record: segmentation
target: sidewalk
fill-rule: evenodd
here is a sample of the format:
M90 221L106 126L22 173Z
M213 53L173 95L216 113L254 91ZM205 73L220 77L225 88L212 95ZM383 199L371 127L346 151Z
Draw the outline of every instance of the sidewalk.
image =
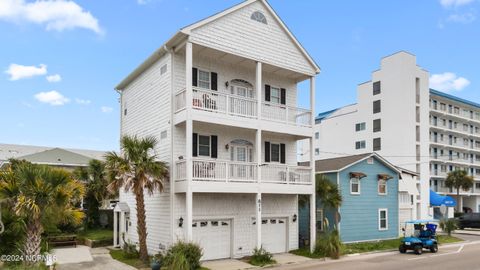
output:
M462 230L455 230L453 233L460 235L472 235L479 236L480 238L480 229L466 229Z
M210 269L211 270L244 270L257 269L261 269L261 267L251 265L247 263L240 260L232 259L224 259L226 260L221 260L207 261L202 264L202 266ZM274 254L273 258L278 264L274 265L268 267L290 265L304 263L312 260L312 259L288 253L284 253L280 254Z

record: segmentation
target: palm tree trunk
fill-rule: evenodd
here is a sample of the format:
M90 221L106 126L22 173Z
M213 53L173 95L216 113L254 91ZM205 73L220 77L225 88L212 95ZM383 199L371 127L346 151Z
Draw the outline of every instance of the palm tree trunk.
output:
M338 230L338 222L339 224L338 217L339 219L338 214L338 208L335 208L335 217L334 215L335 223L335 228L333 229Z
M145 262L148 262L148 254L146 240L147 236L146 219L144 199L144 193L142 188L141 191L137 192L136 195L137 217L137 231L139 238L139 246L140 244L139 251L140 259Z
M39 219L31 219L28 223L26 229L26 237L24 245L24 251L26 258L26 265L33 265L37 263L29 258L36 258L36 256L40 255L41 241L41 235L43 232L43 227Z

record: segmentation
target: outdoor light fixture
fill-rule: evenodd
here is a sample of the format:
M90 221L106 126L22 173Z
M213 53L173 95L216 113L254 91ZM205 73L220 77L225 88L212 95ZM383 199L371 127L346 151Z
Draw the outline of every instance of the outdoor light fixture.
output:
M225 83L226 89L227 87L228 89L229 83L227 80Z
M179 224L178 224L180 228L183 227L183 220L184 222L183 217L180 217L179 220Z
M297 221L297 215L295 214L294 213L292 221L295 222Z
M229 148L229 144L226 144L225 147L226 150L230 149Z

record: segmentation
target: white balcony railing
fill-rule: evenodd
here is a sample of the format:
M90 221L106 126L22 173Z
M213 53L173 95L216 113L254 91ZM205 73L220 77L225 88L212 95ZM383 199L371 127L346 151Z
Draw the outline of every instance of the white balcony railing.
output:
M302 126L311 126L311 111L309 110L277 104L269 103L262 103L262 113L261 115L263 119L273 120L275 121Z
M222 182L257 182L258 165L255 163L248 163L225 161L202 159L193 159L193 181ZM262 173L261 183L292 184L311 184L311 168L303 166L292 166L276 164L266 164L259 166ZM186 180L186 160L176 162L175 179L177 182Z
M208 90L196 87L193 87L192 100L192 107L195 109L219 113L243 117L254 118L258 118L257 105L257 99L245 97ZM262 119L285 123L292 125L303 126L311 126L311 111L306 109L271 103L262 103L262 111L260 115ZM177 112L185 108L186 104L185 88L175 95L175 111Z

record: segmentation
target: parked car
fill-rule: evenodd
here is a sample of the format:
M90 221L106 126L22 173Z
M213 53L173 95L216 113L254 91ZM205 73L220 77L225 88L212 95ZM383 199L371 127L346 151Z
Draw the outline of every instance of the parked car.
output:
M465 213L465 214L457 218L458 224L459 229L470 228L480 228L480 213Z

